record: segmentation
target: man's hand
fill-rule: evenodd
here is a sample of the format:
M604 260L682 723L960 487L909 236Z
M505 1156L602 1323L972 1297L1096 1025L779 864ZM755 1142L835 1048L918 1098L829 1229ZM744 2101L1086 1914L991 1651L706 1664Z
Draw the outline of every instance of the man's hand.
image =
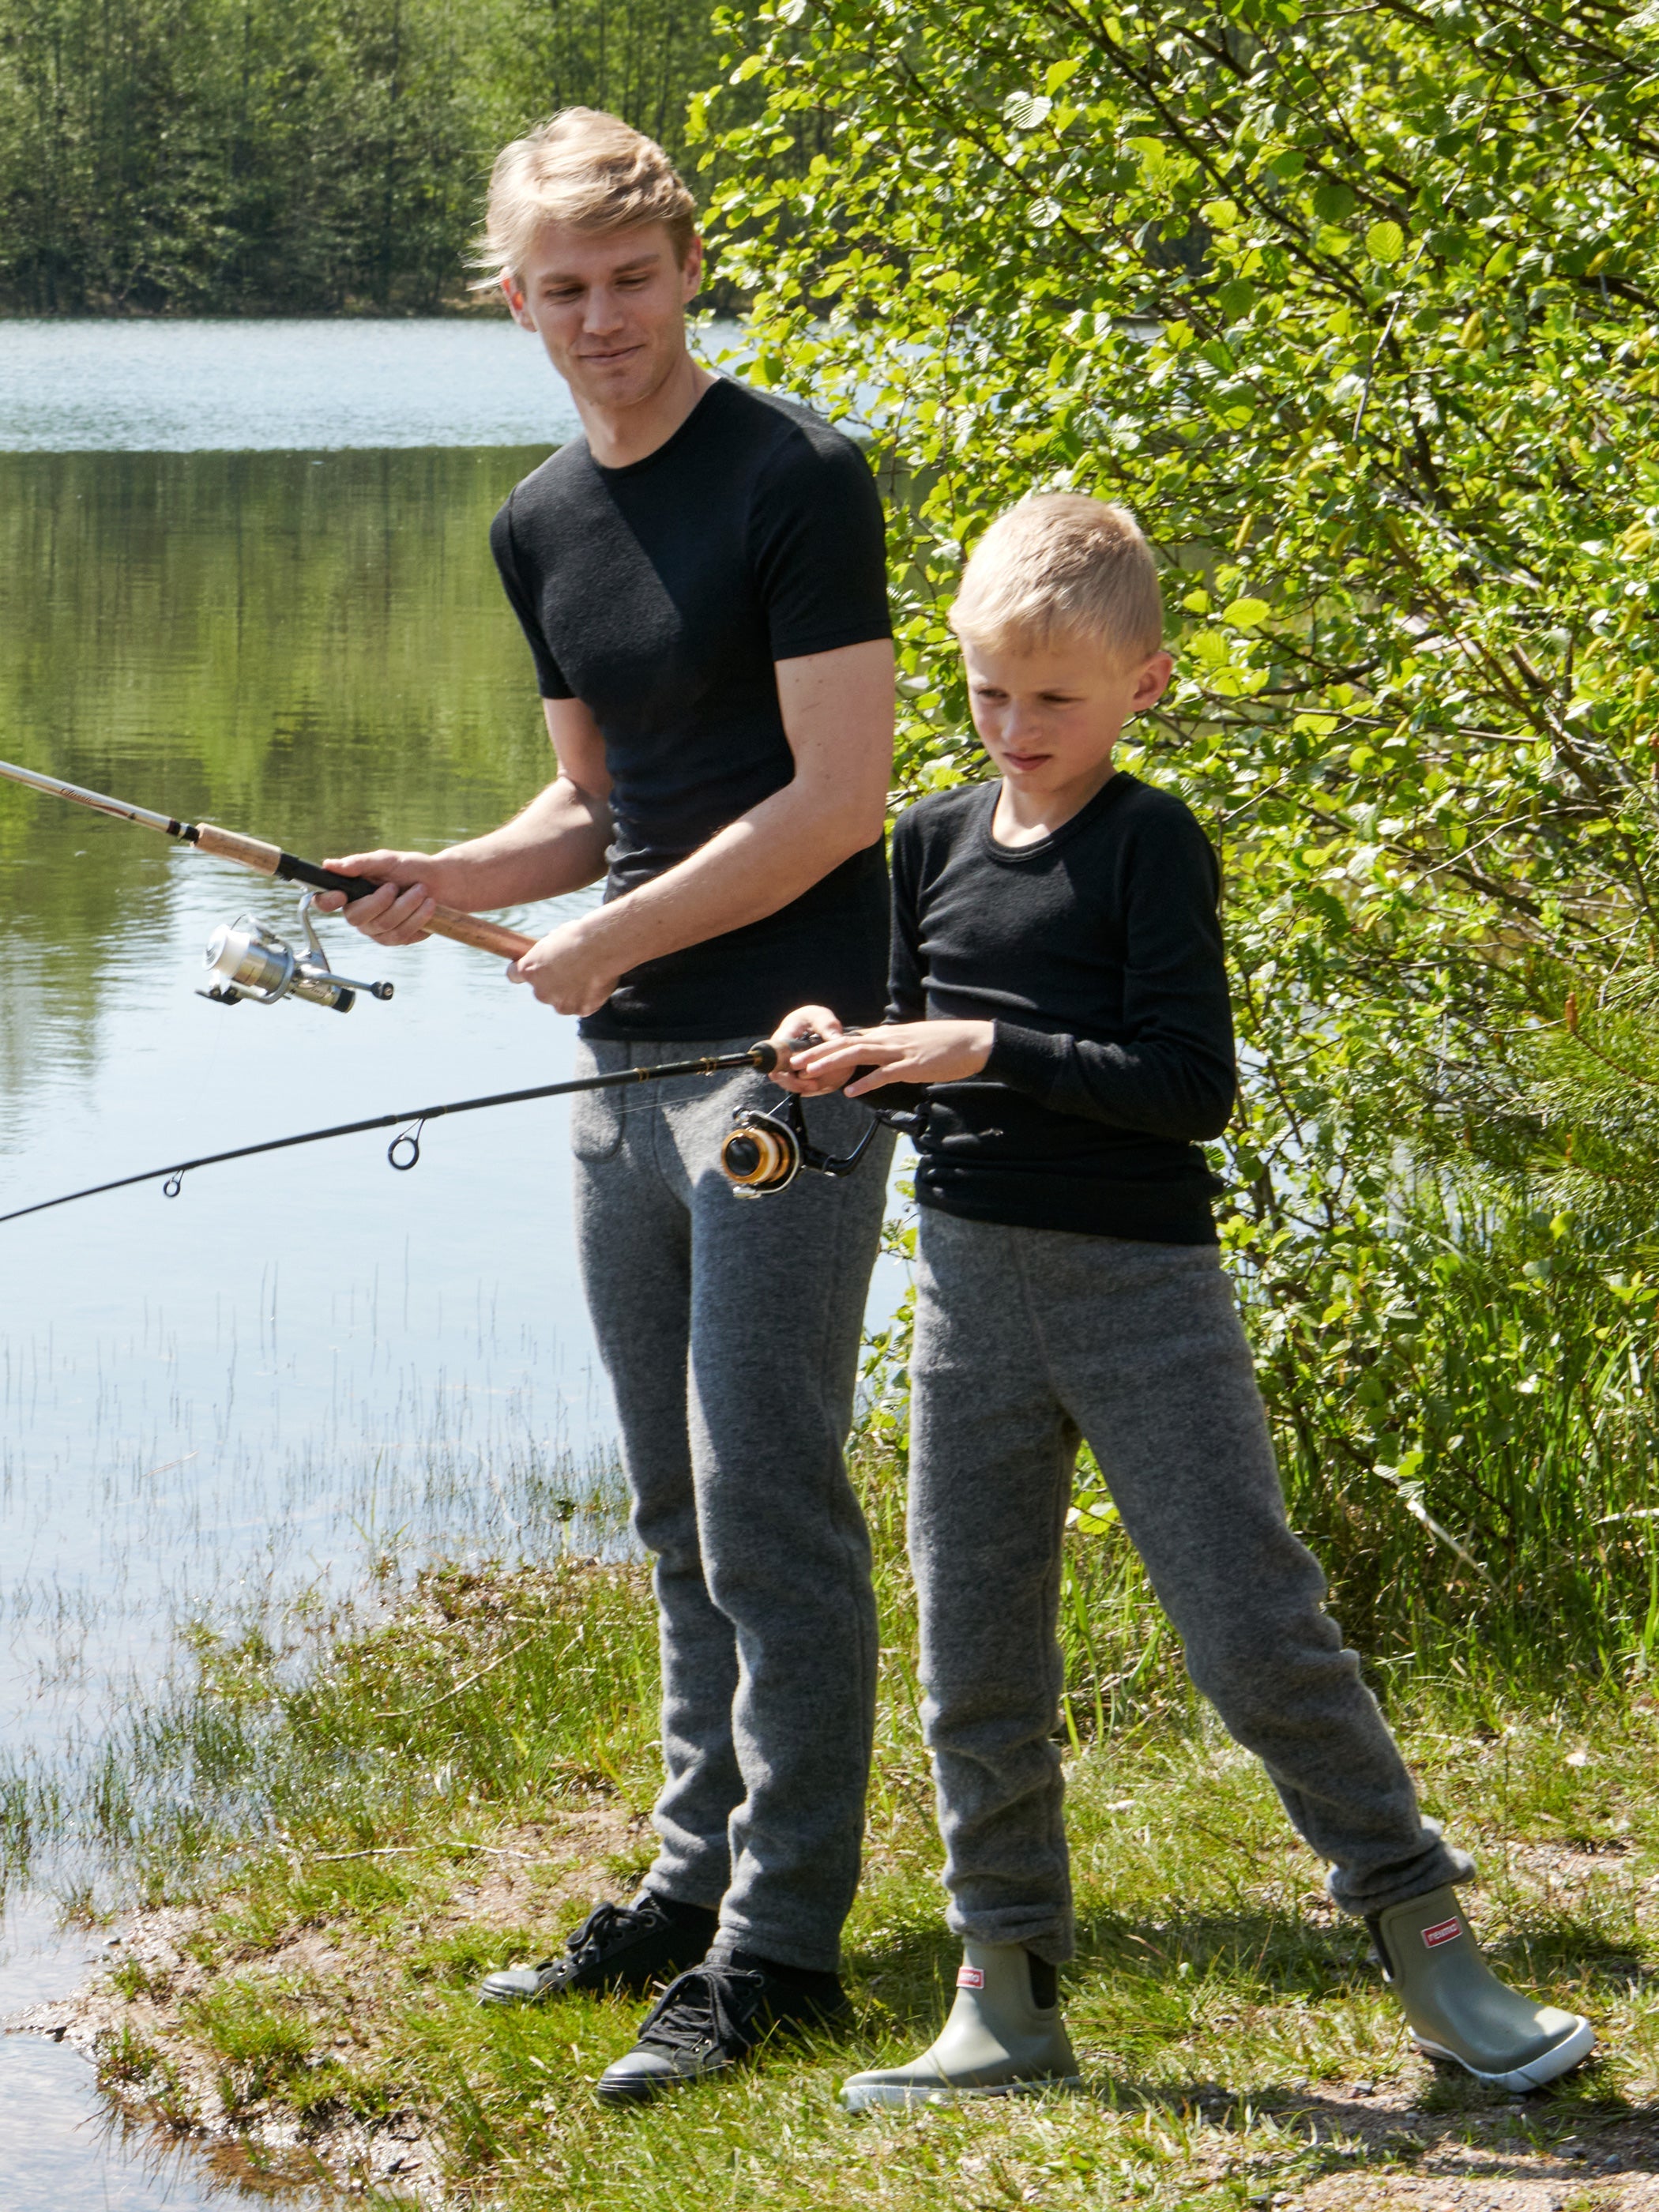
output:
M891 1084L925 1085L961 1081L982 1072L994 1044L994 1024L989 1021L931 1020L886 1026L843 1036L795 1054L794 1070L811 1092L845 1086L847 1097L858 1097ZM872 1070L858 1081L848 1080L859 1066Z
M840 1088L838 1080L821 1080L794 1072L795 1057L802 1049L801 1040L811 1034L828 1042L845 1036L842 1024L832 1012L823 1006L811 1005L798 1009L785 1018L769 1040L779 1057L771 1078L774 1084L783 1090L805 1096L823 1095Z
M592 917L583 916L561 926L544 938L506 969L510 981L529 984L538 1000L561 1013L582 1017L596 1012L611 995L619 979L613 964L592 945Z
M342 913L349 924L380 944L406 946L427 936L426 925L437 904L451 902L444 897L445 863L441 856L383 849L326 860L323 865L342 873L367 877L381 884L380 891L349 903L342 892L323 892L316 902L319 912Z

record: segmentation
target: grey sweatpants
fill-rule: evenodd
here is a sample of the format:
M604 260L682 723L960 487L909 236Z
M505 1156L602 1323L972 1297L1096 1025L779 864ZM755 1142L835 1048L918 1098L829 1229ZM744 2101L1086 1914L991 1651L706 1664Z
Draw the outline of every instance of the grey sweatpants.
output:
M718 1147L737 1107L781 1108L785 1097L761 1075L742 1073L578 1097L572 1103L578 1229L585 1292L617 1409L635 1532L655 1559L662 1681L661 1742L666 1778L653 1814L659 1846L646 1885L666 1897L720 1909L721 1941L785 1964L832 1970L858 1880L878 1655L867 1532L843 1466L868 1283L878 1249L892 1139L882 1132L854 1176L837 1181L805 1171L782 1193L739 1200L718 1170ZM749 1036L727 1042L586 1043L580 1073L744 1048ZM869 1127L867 1111L837 1097L807 1106L812 1142L842 1153Z
M1327 1586L1316 1560L1290 1531L1249 1347L1215 1248L1159 1245L969 1220L922 1210L910 1459L909 1545L920 1602L925 1730L934 1762L952 1930L982 1944L1020 1943L1056 1964L1073 1954L1073 1927L1056 1723L1063 1675L1056 1632L1063 1531L1079 1440L1091 1443L1160 1602L1182 1638L1188 1671L1235 1739L1261 1758L1298 1834L1333 1866L1330 1893L1349 1911L1370 1914L1474 1871L1419 1814L1412 1782L1352 1653L1321 1605Z

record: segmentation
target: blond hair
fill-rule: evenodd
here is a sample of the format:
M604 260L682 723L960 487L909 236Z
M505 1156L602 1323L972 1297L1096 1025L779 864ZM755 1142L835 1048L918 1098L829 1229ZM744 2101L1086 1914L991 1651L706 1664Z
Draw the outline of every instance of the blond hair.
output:
M590 234L658 222L666 227L678 261L684 264L694 236L696 216L694 198L660 146L611 114L584 106L572 106L555 114L502 149L493 164L477 265L489 270L481 286L520 272L538 234L550 224L564 224Z
M1157 565L1150 547L1132 515L1122 507L1081 494L1044 494L1026 498L993 523L974 549L947 619L961 641L1020 653L1043 650L1067 639L1085 639L1133 663L1159 651L1163 640L1163 611Z

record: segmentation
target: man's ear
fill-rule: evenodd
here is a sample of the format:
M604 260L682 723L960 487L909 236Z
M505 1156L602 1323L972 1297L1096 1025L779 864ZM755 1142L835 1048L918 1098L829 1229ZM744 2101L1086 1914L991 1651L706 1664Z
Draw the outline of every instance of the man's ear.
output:
M704 268L704 247L701 234L694 232L682 268L683 300L688 304L696 296L701 289Z
M514 319L525 328L533 327L527 316L526 296L514 271L504 270L500 279L501 287Z

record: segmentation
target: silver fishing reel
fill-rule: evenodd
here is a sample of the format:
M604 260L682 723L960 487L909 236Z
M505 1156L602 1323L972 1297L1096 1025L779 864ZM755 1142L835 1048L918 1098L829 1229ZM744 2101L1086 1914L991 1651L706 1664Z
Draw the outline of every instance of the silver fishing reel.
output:
M392 982L358 982L335 974L317 935L311 915L315 892L307 892L299 902L299 917L307 939L307 948L300 953L246 913L213 931L204 957L204 966L220 980L198 994L216 1004L234 1006L246 999L267 1006L290 995L343 1012L350 1011L359 991L386 1001L394 995Z

